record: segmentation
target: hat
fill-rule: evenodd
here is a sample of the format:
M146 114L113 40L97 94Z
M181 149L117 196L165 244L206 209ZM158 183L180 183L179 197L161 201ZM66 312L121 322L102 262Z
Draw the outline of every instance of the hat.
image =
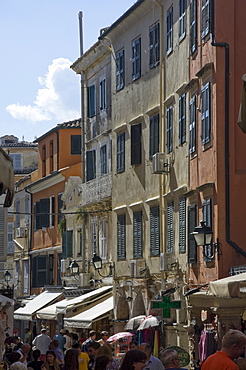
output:
M66 334L67 330L63 329L61 329L60 332L62 334Z

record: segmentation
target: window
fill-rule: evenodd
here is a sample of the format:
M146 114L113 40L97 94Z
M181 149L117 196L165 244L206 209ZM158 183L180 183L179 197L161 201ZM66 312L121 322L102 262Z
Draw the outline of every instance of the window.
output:
M187 4L187 0L179 0L179 39L180 41L185 37L186 33L186 16Z
M62 254L64 259L68 258L69 257L73 257L73 230L67 230L69 231L64 231L62 234Z
M141 73L141 38L139 37L132 42L132 79L133 81L140 77Z
M23 294L28 294L29 290L29 261L24 261L23 266L24 273L23 274L24 281L23 284Z
M12 158L14 170L16 171L17 170L21 170L22 168L22 154L14 153L9 153L9 156Z
M101 241L100 252L100 256L102 259L106 259L107 258L108 250L107 239L108 241L108 223L106 218L105 218L101 220Z
M45 177L46 175L46 147L44 144L42 147L42 177Z
M94 116L95 116L95 85L90 85L92 86L88 86L88 117L90 118Z
M181 144L185 143L186 139L186 94L183 94L179 99L179 144Z
M174 235L173 222L174 204L173 202L169 202L167 205L167 253L172 253L174 248Z
M121 133L117 135L117 173L123 172L125 169L125 133Z
M195 239L193 234L194 230L197 225L197 206L195 205L190 205L188 208L188 263L196 263L197 261L197 247Z
M173 48L173 7L172 7L168 10L167 14L167 18L166 20L167 26L167 54L170 54L172 52Z
M18 261L17 260L15 264L14 279L14 287L17 288L18 286L19 281L20 267L20 262ZM21 276L20 277L21 279Z
M116 54L116 89L117 91L121 90L124 86L125 82L125 70L124 53L124 49L122 50Z
M34 222L34 226L35 230L41 229L47 227L49 227L50 200L49 198L44 198L46 199L40 199L40 201L35 203L34 206L34 215L35 213Z
M0 208L0 255L2 259L2 261L6 261L7 257L7 242L6 237L7 219L7 208Z
M55 198L56 197L52 196L50 198L50 208L49 223L50 228L53 227L54 227L55 223Z
M96 216L92 217L91 218L91 223L90 221L91 231L91 256L93 256L93 253L98 253L98 220Z
M181 253L186 251L186 198L182 197L179 200L179 252L181 252Z
M12 223L8 223L8 227L7 244L7 254L14 254L14 241L13 243L14 235L14 224Z
M117 254L118 260L125 259L126 257L126 215L124 214L122 214L117 216Z
M189 132L190 136L189 141L189 150L190 154L194 153L196 150L196 121L197 113L196 100L196 96L194 96L190 101L190 105L189 128Z
M204 145L210 142L211 130L211 113L210 94L210 83L208 83L202 87L201 95L202 115L202 145Z
M81 135L71 135L71 155L81 155Z
M63 216L61 212L61 211L63 207L63 202L61 198L62 197L62 193L60 193L59 192L57 201L58 207L58 225L59 223L63 218Z
M50 165L50 173L54 171L54 153L53 140L51 140L49 144L49 149Z
M210 197L209 199L203 200L202 208L203 214L203 221L205 221L205 225L211 228L212 230L212 201ZM210 255L211 256L212 256L212 252L211 245L207 245L205 246L204 247L205 254L204 257L204 261L211 261Z
M150 118L150 144L149 150L150 150L149 154L150 158L152 158L154 154L158 152L159 150L159 114L156 115Z
M42 287L45 285L47 285L47 256L45 256L39 255L41 256L37 256L32 259L32 287Z
M197 0L191 0L190 5L190 51L192 55L197 49Z
M201 3L201 39L203 39L209 34L210 30L210 20L209 16L210 8L210 0L202 0Z
M106 144L104 145L102 145L100 149L100 159L101 175L108 173L107 172L107 148Z
M142 148L141 141L142 132L141 128L141 124L131 125L131 165L136 165L141 164L141 152Z
M150 255L153 256L158 256L160 253L160 214L159 207L157 206L150 208Z
M31 218L30 214L29 214L31 210L30 209L30 195L26 195L25 198L25 214L26 212L25 217L25 226L28 226L30 224L30 220Z
M100 108L101 110L105 110L106 108L106 80L105 78L100 81Z
M87 181L89 181L95 178L96 176L96 152L95 150L91 150L86 152L86 167Z
M160 58L160 28L159 23L156 23L155 25L151 27L149 31L150 49L150 68L152 68L159 64Z
M138 211L133 213L133 258L142 258L143 250L143 238L142 231L143 233L142 226L142 211Z
M16 200L15 207L16 216L15 219L15 226L16 228L20 226L20 201L18 200Z
M166 113L166 143L167 153L169 153L172 151L173 145L173 106L171 106L167 108Z

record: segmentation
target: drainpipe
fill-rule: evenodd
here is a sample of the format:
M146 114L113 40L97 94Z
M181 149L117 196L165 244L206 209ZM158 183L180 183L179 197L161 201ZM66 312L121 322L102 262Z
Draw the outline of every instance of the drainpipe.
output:
M215 42L214 27L214 0L210 0L210 8L211 30L211 45L217 47L223 47L225 50L225 106L224 110L225 114L225 188L226 222L226 242L231 246L238 252L246 258L246 252L240 248L237 244L230 239L230 165L229 161L230 157L229 126L229 106L230 102L229 95L229 44L224 42L219 43Z

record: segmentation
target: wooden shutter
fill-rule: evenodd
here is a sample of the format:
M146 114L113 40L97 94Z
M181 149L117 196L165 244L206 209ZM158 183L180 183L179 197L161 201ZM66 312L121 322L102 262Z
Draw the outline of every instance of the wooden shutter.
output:
M191 0L190 7L190 51L192 55L197 49L197 0Z
M125 133L120 133L122 134L117 135L117 173L122 172L125 170Z
M209 15L210 9L210 1L208 0L202 0L201 5L201 39L204 39L207 34L208 36L208 34L210 30L210 13Z
M134 165L141 164L141 153L142 149L141 142L142 139L141 138L142 134L141 129L141 124L131 125L131 165Z
M156 256L160 254L160 214L159 207L157 206L150 208L150 255L152 256Z
M174 242L174 237L173 220L174 204L175 203L171 202L167 204L167 251L168 253L172 253L173 252Z
M63 232L62 233L62 258L65 259L67 258L67 232L65 231Z
M48 227L49 225L49 219L50 203L50 199L48 198L44 198L46 199L40 199L40 210L41 216L40 214L41 222L41 228L44 227Z
M94 116L95 116L95 85L91 85L90 87L89 85L87 92L88 90L88 117L90 118Z
M101 170L101 174L106 174L107 172L107 153L106 148L107 148L106 144L102 146L101 145L100 152L100 160Z
M125 259L126 257L126 215L124 214L120 214L122 215L118 215L117 220L117 251L118 259Z
M150 28L149 33L149 49L150 57L149 64L150 68L153 68L155 64L154 46L154 26Z
M156 115L150 118L150 142L149 147L150 151L149 155L151 159L152 158L154 154L158 152L159 150L159 114Z
M133 258L142 258L143 248L142 242L143 244L142 235L142 211L138 211L133 214Z
M172 145L173 137L172 139L173 131L173 106L170 106L166 111L166 141L167 153L170 153L172 150Z
M0 211L0 261L2 262L6 262L7 256L7 208L2 208L1 206Z
M37 281L37 287L42 287L47 284L47 256L38 256L37 259L37 268L38 272Z
M196 242L193 235L191 234L193 233L195 228L197 225L197 206L195 205L190 205L188 208L188 263L196 263L197 261L197 247Z
M203 221L205 221L206 226L210 227L212 230L212 202L211 198L210 198L203 201L203 209L202 207L203 215ZM212 251L211 245L205 245L204 248L205 255L202 257L204 257L204 261L208 262L211 261Z
M189 131L190 135L189 142L189 148L190 154L194 153L196 150L196 119L197 115L196 102L196 96L194 96L190 101L190 116Z
M137 39L133 41L132 46L132 80L135 80L140 77L141 73L141 38L137 38Z
M172 51L173 47L173 7L171 7L167 13L167 54L168 54Z
M116 89L117 91L121 90L124 86L125 78L125 71L124 54L124 50L122 50L116 54Z
M35 224L34 226L35 230L41 229L42 228L41 223L41 218L40 211L41 213L40 206L40 202L36 202L34 205L34 211L35 219L34 217Z
M202 89L202 143L203 145L209 142L210 142L211 124L211 111L210 92L210 83L207 83Z
M62 193L59 193L58 196L58 214L59 212L58 217L58 225L59 223L63 218L63 216L61 212L61 211L63 207L63 202L61 198L62 197Z
M67 230L67 257L73 257L73 230L69 230L68 232Z
M71 154L74 155L80 155L81 153L81 135L71 135Z
M86 152L86 167L87 181L89 181L95 178L96 174L96 152L95 150L91 150Z
M183 144L186 140L186 94L183 94L179 99L179 144Z
M179 200L179 252L181 252L182 253L186 251L186 198L182 197Z

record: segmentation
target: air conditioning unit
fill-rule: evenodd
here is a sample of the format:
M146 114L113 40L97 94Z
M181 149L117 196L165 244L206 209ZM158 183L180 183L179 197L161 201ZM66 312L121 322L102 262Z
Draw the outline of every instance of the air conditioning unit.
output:
M90 281L90 274L88 273L80 273L79 277L80 281L80 287L86 287L90 286L89 279Z
M142 278L144 277L147 270L146 264L145 260L131 260L130 263L130 276L133 277L138 278Z
M170 160L167 156L166 153L155 153L153 156L153 173L156 174L166 173L170 173Z
M70 260L68 259L61 259L61 273L63 273L67 272L68 268L69 270Z
M18 238L25 237L26 235L26 229L23 227L20 227L16 228L16 237Z
M171 270L174 263L176 263L176 261L175 257L173 253L160 253L160 271L169 271Z

